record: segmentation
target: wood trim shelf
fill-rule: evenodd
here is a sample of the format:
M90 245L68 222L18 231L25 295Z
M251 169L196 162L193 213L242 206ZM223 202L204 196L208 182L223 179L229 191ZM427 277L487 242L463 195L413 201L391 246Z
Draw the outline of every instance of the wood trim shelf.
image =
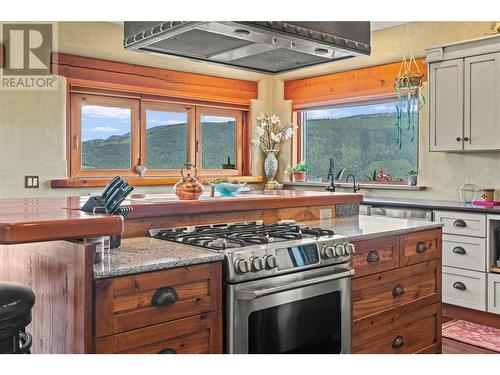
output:
M51 180L51 188L82 188L103 187L108 184L112 177L107 178L81 178L59 179L55 179ZM138 177L124 178L131 186L152 186L173 185L179 181L179 177L146 177L142 178ZM252 183L263 183L265 179L261 176L234 176L233 178L241 182ZM219 176L203 176L199 178L202 180L217 177Z
M92 82L99 82L98 89L138 92L144 94L201 100L205 100L213 102L245 105L249 107L251 99L256 99L258 95L257 82L197 74L131 64L53 52L51 66L52 72L58 75L65 76L70 84L92 87Z
M400 67L400 62L381 65L346 71L320 76L296 80L286 81L284 93L285 100L293 100L293 110L307 109L306 108L351 102L371 100L387 98L395 96L393 85L394 80L398 74ZM420 70L424 76L424 81L427 81L427 68L424 62L424 58L418 58L416 61Z

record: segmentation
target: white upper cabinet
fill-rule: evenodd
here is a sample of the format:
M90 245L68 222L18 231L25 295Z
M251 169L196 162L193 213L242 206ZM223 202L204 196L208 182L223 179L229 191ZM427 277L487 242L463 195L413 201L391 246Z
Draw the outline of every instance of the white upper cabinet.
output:
M500 149L500 52L491 54L476 56L465 59L464 68L465 66L464 95L465 100L464 115L464 150L491 150Z
M494 36L428 49L426 61L429 65L429 98L430 102L429 115L430 151L471 151L500 150L500 36Z
M430 151L457 151L463 149L463 58L430 64L430 76L429 80L430 96Z

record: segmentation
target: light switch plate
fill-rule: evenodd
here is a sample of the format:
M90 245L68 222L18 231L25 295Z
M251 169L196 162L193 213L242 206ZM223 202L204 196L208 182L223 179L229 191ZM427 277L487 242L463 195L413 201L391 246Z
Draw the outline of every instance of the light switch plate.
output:
M39 176L25 176L25 188L38 188L39 186Z
M320 209L320 220L324 220L331 219L332 217L332 209Z

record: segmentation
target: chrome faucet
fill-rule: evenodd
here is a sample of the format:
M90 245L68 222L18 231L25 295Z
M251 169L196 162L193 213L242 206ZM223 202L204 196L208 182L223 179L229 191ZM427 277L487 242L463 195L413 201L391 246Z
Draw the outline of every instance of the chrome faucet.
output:
M354 193L355 193L360 190L360 186L358 182L358 184L356 184L356 179L354 175L353 174L349 174L346 179L345 182L347 183L349 182L349 178L352 177L353 181L353 186L352 188Z
M336 190L336 188L334 178L335 178L334 173L334 165L333 158L330 158L330 164L327 177L330 181L330 184L324 189L330 192L335 192Z

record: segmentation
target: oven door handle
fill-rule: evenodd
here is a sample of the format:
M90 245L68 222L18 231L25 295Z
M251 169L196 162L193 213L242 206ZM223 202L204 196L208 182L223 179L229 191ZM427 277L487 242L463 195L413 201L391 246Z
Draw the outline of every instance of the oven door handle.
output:
M350 269L345 269L340 272L324 276L318 277L302 280L292 283L269 288L265 289L254 289L256 290L243 289L235 291L236 299L241 300L252 300L261 297L273 294L318 284L331 281L354 276L354 270L349 268Z

